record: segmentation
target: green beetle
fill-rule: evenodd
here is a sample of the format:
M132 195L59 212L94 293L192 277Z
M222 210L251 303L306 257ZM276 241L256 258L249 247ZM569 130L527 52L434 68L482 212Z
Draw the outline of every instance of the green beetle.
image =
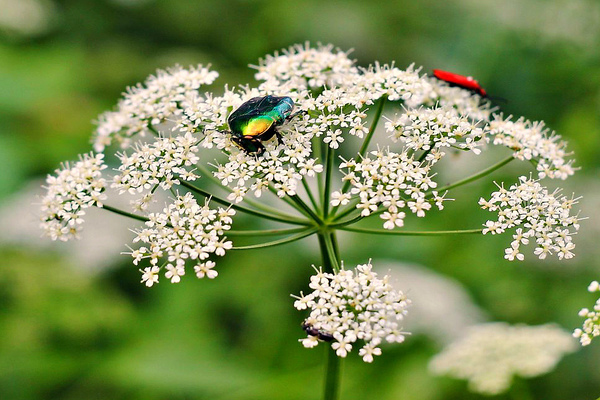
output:
M261 97L255 97L245 102L237 109L230 114L227 120L229 127L231 136L233 142L249 154L261 155L266 149L261 142L266 141L275 136L281 144L281 134L275 129L304 111L300 111L292 114L294 103L292 99L286 96L280 97L269 95Z

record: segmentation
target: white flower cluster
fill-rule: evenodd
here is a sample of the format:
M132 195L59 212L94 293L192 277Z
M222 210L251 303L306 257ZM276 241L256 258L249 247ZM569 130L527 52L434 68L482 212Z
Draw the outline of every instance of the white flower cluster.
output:
M56 176L48 175L46 182L47 193L42 199L42 221L41 226L45 234L53 240L65 241L75 238L80 230L86 208L94 206L102 207L102 201L106 199L104 192L106 187L106 181L102 176L102 172L106 167L103 154L85 154L73 165L65 164L62 169L56 170Z
M201 278L205 276L213 278L218 274L212 269L216 264L212 261L205 261L213 254L220 256L225 255L226 251L232 248L232 242L226 240L224 233L230 229L235 210L220 208L216 210L210 209L207 200L205 206L200 206L192 194L187 193L183 196L178 196L172 204L167 205L161 213L151 213L144 229L133 230L136 235L134 243L140 242L146 245L131 252L135 266L143 259L149 259L151 266L144 269L142 281L149 287L158 282L158 274L161 268L166 268L165 277L176 284L185 273L185 265L187 260L196 262L194 268L197 276ZM159 261L166 256L166 260L164 266L159 266Z
M113 187L119 190L120 194L127 192L131 194L136 194L148 191L150 192L136 203L139 210L145 210L151 198L151 194L159 186L165 190L169 190L174 185L178 185L181 180L192 181L200 177L190 170L200 160L197 155L199 139L188 133L182 136L163 138L159 138L154 142L133 145L135 152L128 156L124 153L119 155L120 165L118 169L120 173L114 177Z
M505 146L514 151L514 157L520 160L526 160L535 162L540 180L545 177L565 179L574 174L573 161L564 159L571 154L566 152L566 142L561 140L559 136L545 127L543 122L531 122L522 118L512 122L511 117L505 119L500 115L495 115L488 128L493 144Z
M522 325L512 326L505 323L489 323L470 328L464 337L450 345L430 361L430 369L437 375L447 375L455 378L469 380L469 390L489 395L496 395L509 389L513 374L526 378L533 377L550 372L565 354L573 352L576 346L571 336L557 325L528 326Z
M555 253L559 259L571 259L574 255L571 251L576 247L572 240L572 236L579 228L579 222L578 215L571 215L571 211L578 199L561 196L559 189L550 194L547 188L541 185L538 180L521 176L518 184L512 185L509 189L505 189L502 185L498 185L499 190L493 193L489 201L482 198L478 201L482 208L498 214L498 221L487 221L482 232L487 233L498 234L517 226L511 246L505 250L505 258L509 260L523 260L524 256L520 251L520 245L529 243L530 239L534 240L537 246L534 252L540 259L545 259L547 255Z
M295 296L295 308L299 310L311 309L310 314L303 325L308 334L307 338L300 340L307 349L318 345L320 340L332 341L332 347L339 357L346 357L358 340L365 342L359 353L365 362L373 362L373 356L382 354L379 346L385 339L388 343L403 342L406 333L401 330L400 323L406 314L406 309L410 302L402 292L394 290L388 282L388 277L378 278L370 263L356 266L355 271L342 269L337 273L324 273L321 268L311 277L309 287L314 291L307 295Z
M94 147L96 151L100 152L115 140L120 143L122 147L129 147L130 139L133 135L147 133L149 128L163 123L169 119L173 119L182 113L179 103L191 93L197 92L201 86L211 84L218 77L218 73L200 65L187 69L177 66L164 70L158 70L156 74L151 76L142 84L129 88L117 105L116 111L109 111L99 116L94 141Z
M260 61L259 65L254 67L258 71L255 75L256 80L265 80L269 85L273 80L277 83L285 81L290 83L290 87L297 89L302 89L324 87L336 87L344 81L347 73L358 73L353 61L348 58L348 54L339 49L334 49L333 45L321 45L316 48L311 48L307 42L304 46L299 44L283 50L281 54L267 55L265 59Z
M425 78L430 85L424 86L425 92L419 97L423 97L422 104L428 107L438 106L444 108L455 108L460 115L468 116L472 121L489 121L491 115L494 110L491 106L490 101L471 91L463 88L450 86L448 83L433 77Z
M437 183L431 179L431 163L421 163L417 161L405 151L401 153L392 152L388 149L370 152L371 157L365 157L359 163L353 159L341 163L340 168L347 168L344 180L350 181L352 188L349 193L333 192L331 204L335 206L348 204L356 194L360 202L355 207L361 211L361 216L367 216L378 211L381 205L386 211L381 214L381 218L386 221L383 225L385 229L391 229L403 226L406 214L401 210L407 208L419 217L424 217L427 210L431 209L433 202L441 210L446 199L433 190L428 198L427 191L436 187Z
M586 346L589 345L594 337L600 336L600 297L596 302L592 310L584 308L579 311L579 316L585 318L582 328L575 329L573 336L579 339L582 346ZM598 281L593 281L588 287L588 292L600 292L600 285Z
M408 109L401 115L396 114L393 120L389 120L386 124L386 130L391 133L391 137L394 142L399 140L405 144L406 148L416 151L429 151L428 159L434 160L443 147L464 150L469 150L476 154L481 154L480 148L484 133L482 128L469 120L466 116L458 114L456 109L448 107Z

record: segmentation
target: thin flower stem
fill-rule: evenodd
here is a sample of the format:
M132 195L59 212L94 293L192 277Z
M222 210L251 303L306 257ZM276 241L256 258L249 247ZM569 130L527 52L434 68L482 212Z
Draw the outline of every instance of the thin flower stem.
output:
M292 195L294 196L289 196L291 200L304 210L307 215L308 216L314 221L318 223L321 222L321 218L298 196L296 195Z
M335 221L339 221L339 220L355 211L358 211L357 207L356 209L357 201L356 204L350 204L348 208L342 212L333 219ZM352 199L351 202L354 203L354 200L356 199Z
M327 146L326 158L325 181L324 189L322 195L322 201L323 219L326 219L328 217L331 182L332 172L333 174L334 154L334 149L329 146Z
M312 146L314 157L317 160L323 161L322 156L322 142L321 138L314 137L313 140ZM317 173L317 183L319 198L323 198L323 194L324 186L323 177L321 173Z
M431 151L432 151L433 147L430 147L430 148L422 153L418 160L418 162L422 162ZM430 146L432 146L431 143Z
M302 232L306 231L307 227L299 227L297 228L281 229L259 230L252 230L242 231L230 230L224 232L228 236L273 236L290 234L295 233Z
M292 196L287 196L281 197L277 194L277 190L269 184L268 189L268 190L272 193L279 199L285 202L290 206L306 216L310 215L301 207L290 198Z
M340 376L340 359L332 348L328 345L327 356L327 362L325 370L324 387L324 400L337 400L339 396ZM340 260L335 253L334 237L335 233L324 231L326 232L319 232L318 236L324 269L328 272L338 272Z
M363 142L359 151L359 158L361 158L365 155L378 123L380 119L386 102L386 98L382 97L379 101L379 103L375 113L374 118L368 133ZM351 181L347 179L342 187L341 193L346 193L351 185ZM331 214L334 217L339 208L339 205L333 208Z
M511 154L510 156L487 168L477 173L456 182L436 189L437 192L439 193L467 184L487 175L502 167L510 162L516 158Z
M328 345L327 352L327 360L325 382L324 400L337 400L339 396L340 367L340 358L336 355L336 351Z
M244 197L243 202L252 207L280 216L284 218L289 218L293 219L295 216L280 211L256 201ZM233 189L225 185L217 178L207 169L203 165L196 164L197 169L199 170L203 177L205 177L227 192L232 193Z
M243 250L258 249L276 246L289 243L300 240L317 232L317 228L309 228L298 234L285 238L269 242L246 246L232 247L232 250Z
M434 231L417 231L395 230L372 229L366 228L362 228L341 226L336 228L345 231L369 234L375 234L395 236L437 236L457 234L477 234L482 232L481 228L476 229L456 230Z
M305 176L303 176L302 179L302 183L312 205L313 205L314 209L318 211L319 209L318 205L314 196L309 186Z
M304 225L308 226L313 224L310 221L293 218L286 218L260 211L251 209L240 205L233 204L228 201L215 196L210 193L187 182L182 180L179 184L205 197L209 198L217 203L230 207L238 211L245 212L245 213L264 218L285 223L299 225Z
M149 221L149 218L142 216L130 213L116 208L105 204L103 204L102 207L97 207L100 208L105 209L114 213L134 219L145 222Z
M373 121L370 128L368 133L359 151L359 154L361 157L365 155L371 140L373 136L383 111L386 101L386 97L382 97L379 101L378 107L376 110ZM347 181L349 186L350 181Z

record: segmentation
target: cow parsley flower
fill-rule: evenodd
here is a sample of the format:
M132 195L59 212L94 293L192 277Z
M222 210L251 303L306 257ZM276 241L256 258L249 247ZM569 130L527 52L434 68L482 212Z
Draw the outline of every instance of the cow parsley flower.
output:
M93 206L102 207L106 196L104 192L106 187L106 181L102 176L102 172L106 167L103 154L90 154L81 155L80 160L72 165L65 163L62 169L56 171L56 176L48 175L46 182L47 193L42 200L42 222L41 226L45 234L53 240L65 241L76 238L81 229L86 209Z
M498 234L517 226L510 247L505 250L505 258L511 261L515 259L523 260L524 256L520 251L520 246L529 243L530 239L538 245L533 253L543 260L548 255L555 254L560 259L571 259L574 255L572 250L576 247L571 238L579 228L579 215L572 215L572 209L579 199L562 195L558 189L551 193L536 180L521 175L518 184L511 185L508 190L501 185L497 185L499 190L493 193L489 201L481 198L479 202L482 208L492 212L498 212L498 221L486 221L483 233Z
M147 134L158 125L173 119L182 112L179 102L191 93L196 92L202 85L209 85L218 77L218 73L211 71L207 67L199 66L187 69L177 66L164 70L158 70L156 74L151 76L142 84L129 88L117 106L117 110L107 112L99 116L94 139L94 147L96 151L101 152L115 140L123 147L128 147L131 142L131 137L137 134Z
M514 151L514 157L521 160L534 161L540 179L546 177L552 178L565 179L574 174L573 161L564 159L570 154L565 150L566 142L562 141L558 135L546 128L543 122L531 122L522 117L513 122L512 117L505 118L501 115L495 115L489 126L489 134L494 144L504 146Z
M488 395L495 395L507 391L510 387L513 374L528 379L550 372L564 355L575 351L575 343L569 334L562 329L554 325L529 326L521 325L512 326L505 323L489 323L470 328L463 338L451 344L430 361L430 370L437 375L447 375L455 378L468 380L470 390Z
M310 316L303 322L309 336L300 342L307 348L316 346L319 339L332 342L331 346L339 357L346 357L357 343L363 345L358 352L365 362L373 362L373 356L381 354L380 344L385 341L389 343L400 343L404 341L406 333L402 331L401 324L410 302L403 293L392 288L386 275L381 280L373 270L370 262L359 266L352 270L346 270L342 266L338 273L326 273L320 268L315 268L317 273L311 277L309 287L314 290L309 295L294 296L297 300L294 304L297 310L311 309Z
M402 342L405 336L400 327L409 300L373 272L369 263L348 271L342 267L337 235L340 230L360 234L409 235L499 233L515 228L512 244L505 254L508 259L524 259L519 246L536 241L535 254L542 258L551 253L564 260L573 257L573 237L580 219L570 211L577 200L549 191L537 180L523 178L506 191L502 183L489 200L480 200L480 206L498 213L498 220L485 222L485 228L448 227L442 231L410 231L413 220L443 209L451 190L487 176L512 161L519 160L535 164L540 178L566 178L576 171L562 140L539 123L503 117L485 97L424 75L419 67L377 63L361 68L345 52L330 45L313 47L307 44L294 46L260 60L255 69L258 82L238 87L222 86L213 93L204 91L219 75L204 66L160 70L141 84L128 89L114 110L100 115L93 144L97 152L111 151L115 143L121 146L112 171L103 164L103 154L82 156L81 161L48 178L48 192L43 201L43 227L51 238L66 240L78 233L86 207L96 206L144 223L135 230L134 246L129 252L147 287L155 286L163 276L172 283L180 282L191 266L196 277L212 279L218 276L215 260L228 252L282 245L313 235L318 236L323 265L311 279L311 294L298 296L295 307L311 311L303 326L308 335L301 343L311 348L326 340L340 358L359 346L358 354L368 363L380 354L382 342ZM485 159L491 146L509 147L506 158L455 182L442 182L438 170L444 158L465 153ZM108 181L119 195L133 195L134 214L114 207L104 193ZM233 218L239 214L276 224L268 229L232 230ZM158 191L172 198L160 211L153 202ZM368 220L380 222L382 229L366 228ZM243 105L250 109L247 114L232 113Z
M592 309L584 308L579 311L579 316L585 318L582 328L578 328L574 330L573 335L574 337L579 339L582 346L586 346L590 344L593 338L600 336L600 297L596 302ZM592 281L588 287L588 291L592 293L596 292L600 292L600 284L596 281Z
M159 269L166 268L165 276L173 283L178 283L185 272L184 268L187 263L196 263L195 269L197 276L201 279L205 274L210 278L214 277L210 269L215 265L203 261L208 259L212 255L223 256L232 246L232 242L226 239L224 232L230 229L231 217L236 214L234 210L220 208L216 210L209 208L208 200L204 206L200 206L190 192L182 196L178 196L173 203L166 206L162 213L150 213L145 228L133 230L137 234L133 241L144 245L131 252L135 266L144 259L149 259L152 268L144 270L143 280L148 287L158 282L158 275ZM167 258L164 266L160 264L160 260Z

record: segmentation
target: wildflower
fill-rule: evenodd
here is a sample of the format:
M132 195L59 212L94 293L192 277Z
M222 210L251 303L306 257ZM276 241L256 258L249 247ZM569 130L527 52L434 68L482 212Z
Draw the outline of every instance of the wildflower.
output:
M581 309L578 316L585 318L582 328L578 328L574 330L573 335L574 337L579 339L582 346L586 346L590 344L593 338L600 336L600 299L598 299L595 304L592 310L585 308ZM596 292L600 292L600 285L597 281L593 281L588 287L588 291L592 293Z
M572 206L577 203L577 198L569 198L560 195L560 191L556 190L551 193L536 180L521 175L518 183L506 189L501 185L497 185L499 190L493 193L489 201L481 198L479 204L488 211L498 213L498 221L487 221L483 233L498 234L515 227L519 227L513 236L513 240L507 249L505 257L509 260L523 260L524 256L520 251L520 245L529 243L530 239L538 245L534 252L542 260L549 254L555 253L559 259L571 259L574 255L571 250L576 246L571 239L579 228L579 220L578 215L571 215Z
M106 181L100 172L106 168L103 159L105 155L89 153L81 156L79 161L70 166L67 162L62 169L56 171L56 176L48 175L46 182L47 193L42 200L42 222L41 226L45 234L54 240L66 241L77 237L80 231L86 209L93 206L102 207L102 201L106 199L104 192L106 187Z
M529 378L550 372L565 354L575 351L574 342L568 333L554 325L529 326L521 325L512 326L505 323L487 323L470 328L463 338L451 344L430 361L430 370L437 375L447 375L455 378L468 380L470 390L489 395L499 394L509 389L513 375Z
M388 282L388 277L378 278L370 263L357 266L354 270L341 269L338 273L324 273L321 268L315 269L317 274L312 276L310 286L314 291L308 295L294 296L296 300L294 306L299 310L309 308L311 311L306 323L312 328L333 338L331 346L339 357L346 357L359 340L363 344L359 354L365 362L373 362L373 355L380 355L381 351L377 346L384 341L391 343L404 341L405 332L401 331L400 323L406 314L406 309L410 303L402 292L394 290ZM300 342L306 347L315 347L318 343L311 334Z
M220 208L216 210L209 208L208 200L203 207L198 204L190 192L182 196L178 196L173 203L166 206L162 213L151 213L145 228L134 230L136 236L133 241L145 245L130 253L136 263L145 258L149 259L152 266L158 268L160 259L166 257L168 262L166 276L173 283L177 283L185 272L184 267L188 261L197 263L195 269L196 275L200 278L206 275L211 279L216 276L216 271L211 270L215 265L213 261L202 262L214 254L218 256L223 256L227 250L231 248L231 242L222 236L224 230L229 229L230 215L234 214L234 210L227 210ZM151 287L153 283L158 282L158 278L149 285L149 278L145 278L146 285ZM151 269L153 274L158 273L158 269ZM217 224L221 229L214 228Z
M178 103L191 93L196 92L201 86L210 84L218 77L218 73L200 65L198 67L186 69L178 66L166 70L158 70L156 75L150 76L144 83L130 88L117 106L117 110L105 113L100 116L97 123L97 128L94 139L94 147L96 151L101 152L115 140L120 143L122 147L128 147L134 134L147 134L158 125L165 123L168 119L174 119L183 112Z

